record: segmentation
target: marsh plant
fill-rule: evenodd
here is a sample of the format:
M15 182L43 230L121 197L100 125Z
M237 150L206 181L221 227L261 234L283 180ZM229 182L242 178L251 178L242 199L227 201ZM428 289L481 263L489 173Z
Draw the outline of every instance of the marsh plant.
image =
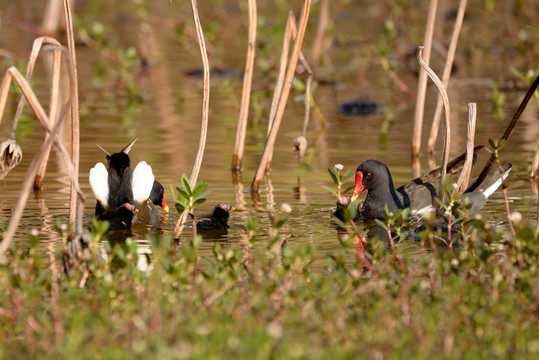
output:
M212 190L206 190L208 183L199 180L192 188L189 179L185 173L184 173L181 178L182 187L176 187L177 194L172 190L172 196L174 200L176 209L181 214L186 210L192 221L193 229L193 237L196 238L196 226L194 214L195 208L206 201L206 197Z

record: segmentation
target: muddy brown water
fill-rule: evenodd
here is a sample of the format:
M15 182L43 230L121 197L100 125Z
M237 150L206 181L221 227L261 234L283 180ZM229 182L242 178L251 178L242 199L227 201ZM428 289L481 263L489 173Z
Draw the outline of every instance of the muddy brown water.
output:
M296 100L302 93L292 91L276 145L269 181L265 179L260 188L260 203L253 202L249 188L263 148L275 69L262 71L260 63L255 70L253 100L240 185L234 185L230 167L235 136L242 82L241 78L214 75L212 79L209 130L200 179L208 182L211 190L206 202L197 209L198 215L207 213L219 202L228 202L237 208L230 220L231 228L222 240L239 247L246 218L259 218L261 235L255 247L263 248L269 238L270 214L278 213L285 202L293 208L281 233L290 236L288 243L314 243L320 257L340 247L336 232L329 219L336 200L321 185L334 186L326 170L339 162L348 170L371 157L388 163L397 185L411 179L410 147L415 104L395 86L369 49L378 44L385 19L384 5L369 5L367 13L360 5L337 1L332 13L335 23L334 40L324 54L324 64L314 68L320 81L313 95L328 124L324 127L313 114L307 132L310 162L307 166L299 166L292 145L293 139L301 134L304 106ZM80 181L87 198L84 219L86 225L92 220L95 201L88 184L88 171L105 157L96 143L113 153L136 137L140 137L130 154L133 165L144 159L153 167L157 179L164 185L171 210L158 232L171 236L178 217L169 187L179 185L182 173L190 173L198 144L201 108L202 79L186 73L201 66L196 43L186 35L179 39L156 19L166 19L169 12L189 11L185 4L150 3L150 22L156 41L156 61L149 71L143 72L136 66L129 67L138 95L131 100L118 77L118 65L102 57L102 53L79 44L77 54L80 87L81 133ZM525 93L523 87L505 89L505 116L494 116L491 103L493 86L514 81L508 67L524 68L531 56L505 51L515 40L501 28L501 42L496 46L479 48L475 57L467 53L474 41L487 42L472 35L476 28L488 27L491 32L497 29L495 21L487 25L477 21L482 15L472 11L463 33L456 61L460 68L451 80L449 93L453 118L451 152L454 157L464 151L468 102L478 102L476 143L488 145L488 139L500 137ZM41 196L30 195L15 241L26 241L33 228L39 231L42 246L52 252L64 246L55 226L66 221L68 210L68 178L63 163L53 149ZM532 100L506 146L501 158L515 165L508 181L511 211L521 211L526 221L535 222L537 198L527 178L527 172L539 135L538 101ZM243 10L226 2L218 2L220 11L213 15L208 8L202 8L200 13L216 22L228 20L227 26L220 24L219 31L210 34L212 62L241 73L243 69L245 24ZM27 168L43 139L43 131L37 121L28 117L17 136L25 158L0 184L0 221L8 225ZM32 5L25 9L14 2L4 1L4 16L1 47L9 50L24 63L35 35L21 29L20 22L39 23L40 5ZM83 0L76 8L82 18L94 16L106 25L116 50L136 46L136 31L140 18L117 4L102 18ZM267 26L259 26L260 41L273 40L276 52L260 50L261 61L276 63L280 45L271 31L285 21L286 12L281 5L260 7ZM362 98L384 104L383 112L364 117L343 116L336 107L343 102ZM503 194L498 190L480 213L502 229L506 224ZM414 46L412 39L421 38L424 17L416 15L421 23L405 26L402 22L402 10L391 12L410 46ZM39 62L34 80L36 91L46 104L48 91L46 68ZM424 148L436 100L436 89L428 85L423 142ZM413 73L417 68L412 58L412 68L399 67L399 76L415 92L417 79ZM12 102L0 126L2 140L8 137L15 106ZM154 232L135 228L132 235L144 248ZM305 38L307 55L314 38L317 14ZM191 17L176 14L171 17L187 28L191 26ZM202 244L202 255L209 254L214 242L209 239ZM513 21L532 38L537 36L522 22ZM451 32L448 21L444 18L440 36ZM440 70L442 62L439 55L433 55L433 62ZM482 150L479 165L490 155ZM422 156L422 170L428 171L427 160ZM496 33L489 33L489 39L497 39ZM537 20L536 12L526 17ZM192 236L188 227L183 236ZM435 159L440 162L439 146Z

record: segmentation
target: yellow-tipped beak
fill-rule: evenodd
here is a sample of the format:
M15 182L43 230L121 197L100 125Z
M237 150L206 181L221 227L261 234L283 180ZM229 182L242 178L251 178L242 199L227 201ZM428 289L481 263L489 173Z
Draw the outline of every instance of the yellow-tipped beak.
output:
M164 211L168 213L169 212L169 208L164 198L163 198L161 206L162 207Z
M363 180L363 174L361 171L357 171L355 177L355 187L353 193L351 197L351 202L355 201L364 189Z

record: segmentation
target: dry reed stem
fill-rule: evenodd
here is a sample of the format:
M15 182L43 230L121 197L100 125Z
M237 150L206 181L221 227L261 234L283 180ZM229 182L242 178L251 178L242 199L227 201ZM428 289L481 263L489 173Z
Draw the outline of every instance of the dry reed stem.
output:
M249 32L247 53L244 78L243 80L242 97L238 122L232 165L232 170L240 170L242 164L248 118L253 73L255 56L257 24L257 13L256 0L248 0L249 10Z
M76 60L75 43L71 13L70 0L64 0L64 14L67 36L68 49L70 66L70 78L72 79L70 96L71 100L72 138L71 160L72 162L76 182L78 182L80 150L80 130L79 107L78 84L78 80ZM75 187L74 182L72 179L70 195L70 201L69 224L72 225L75 223L77 214L77 190ZM78 215L82 218L82 213Z
M286 26L280 62L280 66L278 78L276 84L270 112L270 117L268 124L267 136L269 136L274 123L278 102L282 94L284 78L287 62L290 40L292 39L296 39L297 33L297 26L294 14L290 11ZM313 77L313 73L302 51L300 49L299 59L304 67L308 74L306 83L305 104L305 115L302 133L303 138L305 138L306 130L310 118L311 98L310 91ZM272 162L273 150L271 150L268 159L266 167L266 171L269 171Z
M30 192L32 183L39 164L45 155L45 149L51 146L54 140L68 166L73 185L77 190L81 200L79 204L84 204L84 195L80 190L75 174L69 160L67 152L58 139L57 134L65 118L65 110L59 120L52 129L48 128L48 121L41 105L27 82L15 67L10 67L7 72L2 86L7 85L8 89L12 78L16 81L23 91L34 111L51 135L43 143L39 151L32 161L27 171L19 197L7 230L4 234L0 247L0 254L4 254L9 247L21 219L24 208ZM2 98L0 101L0 114L2 114L5 107L6 99ZM78 229L82 230L80 224L78 224Z
M61 18L62 0L47 0L43 21L41 28L41 31L45 34L55 34L61 27Z
M68 173L75 186L75 189L81 199L84 199L84 195L80 189L80 188L74 167L69 159L68 152L59 138L56 133L53 133L47 116L43 108L29 84L23 76L18 71L13 65L6 72L0 90L0 115L2 117L6 106L9 88L12 80L14 80L20 87L41 124L48 133L53 135L53 140L68 168ZM66 108L62 108L62 115L66 112ZM60 50L66 51L64 47L60 47Z
M442 82L447 89L449 79L450 77L459 36L461 29L467 3L467 0L460 0L458 11L447 55L444 69L442 75ZM427 152L433 153L439 129L442 111L442 99L438 98L427 146Z
M386 57L381 57L380 60L381 65L388 75L399 89L401 91L407 95L412 100L415 96L414 92L406 85L404 81L400 79L396 73L391 67Z
M273 126L280 98L282 93L288 62L288 58L291 39L295 38L297 31L296 19L294 13L290 10L286 25L280 60L278 77L274 88L274 92L270 109L270 114L268 122L267 137L268 137ZM267 162L266 171L268 171L272 160L273 153L271 151Z
M266 170L270 155L272 153L277 134L284 112L286 105L297 63L307 24L311 4L311 0L305 0L303 3L296 40L295 39L293 50L290 58L282 92L277 109L274 122L269 135L257 170L251 186L252 192L257 192L263 175Z
M55 39L51 37L44 36L36 39L34 41L31 52L29 58L26 71L26 80L30 83L33 72L37 58L44 44L50 44L60 46L62 45ZM16 113L14 117L12 129L11 133L10 138L14 139L17 126L24 107L25 102L26 98L25 98L24 94L22 94L17 107Z
M530 99L539 85L539 75L534 81L528 90L520 105L519 106L506 130L498 143L500 145L504 143L508 138L516 125L527 105ZM491 156L476 180L466 191L470 192L476 189L482 182L488 173L496 157L496 153L492 153Z
M417 93L415 113L413 131L413 135L411 152L413 157L419 156L421 144L422 125L423 121L424 108L427 84L427 75L425 71L420 70ZM430 55L436 14L437 4L437 0L430 0L429 5L426 29L424 40L425 53L424 56L424 62L428 65L430 61ZM417 178L420 174L418 173L413 175Z
M285 31L283 44L281 53L278 77L275 85L274 92L270 109L270 114L268 122L268 127L267 134L268 136L273 126L274 121L282 91L286 73L287 67L287 63L291 38L293 33L295 28L297 30L296 24L296 20L293 12L290 12L287 21Z
M53 53L53 65L52 69L50 90L51 94L50 99L49 114L48 118L52 127L56 121L59 112L58 110L60 95L59 97L60 89L60 80L61 52L56 49ZM45 150L46 153L38 167L38 170L35 177L33 187L38 190L41 189L42 183L45 173L50 153L51 146ZM51 136L47 133L44 138Z
M322 50L326 43L325 35L326 35L329 22L329 0L321 0L320 10L315 38L313 44L311 54L311 62L316 65L319 61Z
M210 86L210 70L204 35L199 16L196 0L191 0L193 18L196 30L204 70L203 85L203 93L202 116L201 130L198 151L194 163L190 178L190 184L193 188L197 181L203 158L207 135L209 110ZM179 239L183 231L188 211L184 210L181 215L176 225L174 232L174 239Z
M529 175L530 179L536 178L539 165L539 142L536 148L535 153L532 163L532 164L530 168Z
M468 103L469 112L467 132L466 153L466 157L464 165L460 175L457 181L458 190L463 193L468 186L471 175L473 163L474 149L474 142L476 123L477 107L477 103Z
M443 101L445 112L444 141L441 170L441 185L439 197L443 202L445 195L444 187L450 148L450 111L448 95L441 81L431 68L423 61L423 46L418 46L417 57L420 64L425 71L438 88L441 97Z

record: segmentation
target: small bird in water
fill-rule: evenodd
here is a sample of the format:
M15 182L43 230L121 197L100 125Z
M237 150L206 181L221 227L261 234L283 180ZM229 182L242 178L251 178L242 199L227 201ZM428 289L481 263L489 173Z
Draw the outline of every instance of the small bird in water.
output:
M220 203L215 206L212 214L209 214L196 221L196 226L198 231L211 230L225 230L229 228L228 222L229 218L231 212L235 210L232 206L226 203Z

